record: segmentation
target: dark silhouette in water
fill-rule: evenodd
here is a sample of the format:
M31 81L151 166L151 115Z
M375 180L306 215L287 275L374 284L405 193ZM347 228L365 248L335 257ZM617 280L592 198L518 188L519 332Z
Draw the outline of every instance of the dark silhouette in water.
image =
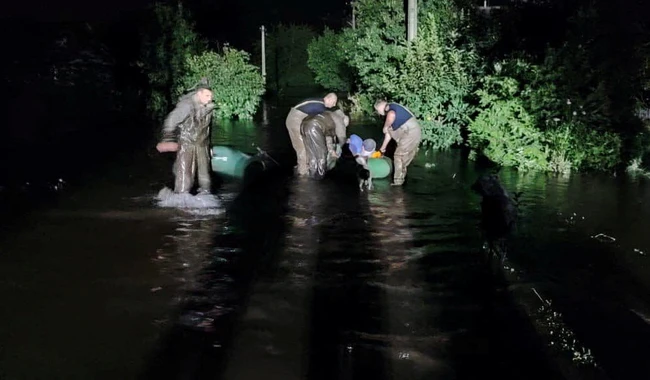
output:
M499 258L499 263L502 264L506 257L507 253L507 237L514 231L518 216L516 199L521 195L516 193L514 199L500 183L497 173L480 176L470 188L482 197L481 208L481 226L487 243L488 255L488 261L491 266L493 258L496 254Z
M368 190L372 190L372 178L369 170L366 165L362 166L358 159L357 161L358 164L357 169L357 177L359 184L359 188L362 192L365 186Z

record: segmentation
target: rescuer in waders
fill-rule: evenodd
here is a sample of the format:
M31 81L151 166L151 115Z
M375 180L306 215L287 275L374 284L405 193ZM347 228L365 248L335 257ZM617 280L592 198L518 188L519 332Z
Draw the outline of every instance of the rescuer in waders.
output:
M316 115L306 117L301 123L300 129L300 133L304 146L308 169L307 171L310 178L317 179L322 179L327 171L333 167L340 154L340 148L346 141L346 129L349 123L349 118L340 109L335 111L326 111Z
M163 124L161 141L156 147L159 152L177 152L173 170L175 178L174 193L188 193L192 190L195 179L198 175L198 193L210 193L211 188L209 143L211 118L215 105L212 101L213 94L207 80L203 79L193 91L181 97L175 107L168 115Z
M314 98L306 99L291 108L286 119L286 125L291 141L293 147L296 153L297 159L297 164L296 171L298 175L307 175L308 173L305 145L302 139L301 132L301 126L302 122L306 117L320 114L335 106L338 100L337 95L333 93L329 93L323 98Z
M394 171L393 186L402 186L406 177L408 167L418 152L421 139L421 129L419 124L412 112L400 104L380 100L375 103L374 108L378 114L385 117L383 132L385 135L380 151L384 155L387 146L391 139L395 140L397 144L393 159L394 163Z

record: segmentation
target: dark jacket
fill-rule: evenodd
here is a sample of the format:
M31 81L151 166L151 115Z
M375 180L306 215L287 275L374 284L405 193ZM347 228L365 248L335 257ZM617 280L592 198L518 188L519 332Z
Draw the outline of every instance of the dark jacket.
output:
M212 111L216 106L213 102L204 106L194 100L195 91L181 97L175 107L166 118L163 124L162 137L162 142L177 142L182 145L188 144L205 145L209 145L210 129Z

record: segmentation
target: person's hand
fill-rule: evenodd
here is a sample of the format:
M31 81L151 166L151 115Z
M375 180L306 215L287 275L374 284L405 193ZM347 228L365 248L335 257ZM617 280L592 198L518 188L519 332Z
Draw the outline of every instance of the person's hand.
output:
M177 152L179 149L179 144L174 142L161 142L156 145L156 149L161 153L166 152Z

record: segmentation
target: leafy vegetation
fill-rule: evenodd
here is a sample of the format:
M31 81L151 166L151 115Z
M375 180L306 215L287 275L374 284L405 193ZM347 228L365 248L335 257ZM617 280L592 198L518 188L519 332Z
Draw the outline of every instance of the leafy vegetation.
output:
M424 143L435 149L463 145L499 164L527 170L541 170L567 173L573 170L612 170L621 164L648 154L648 137L637 116L647 94L649 79L648 23L643 18L639 3L625 10L603 0L588 2L579 0L564 3L536 2L514 5L504 11L492 13L488 16L476 12L470 2L461 1L426 0L419 2L418 38L411 42L406 41L405 16L402 2L397 0L359 0L354 3L358 26L337 31L327 30L309 45L309 62L317 83L328 89L348 92L352 113L371 114L373 101L381 96L403 104L414 112L422 124ZM569 21L540 38L536 31L540 25L551 23L563 16Z
M248 53L226 46L220 52L209 50L207 41L203 40L195 31L188 13L179 2L176 6L156 4L153 11L154 17L144 38L140 66L148 75L150 90L148 101L148 108L152 117L160 120L173 107L179 96L194 87L201 77L208 77L213 88L215 101L218 107L215 112L216 118L233 118L250 119L255 114L264 90L264 83L259 67L250 64Z

